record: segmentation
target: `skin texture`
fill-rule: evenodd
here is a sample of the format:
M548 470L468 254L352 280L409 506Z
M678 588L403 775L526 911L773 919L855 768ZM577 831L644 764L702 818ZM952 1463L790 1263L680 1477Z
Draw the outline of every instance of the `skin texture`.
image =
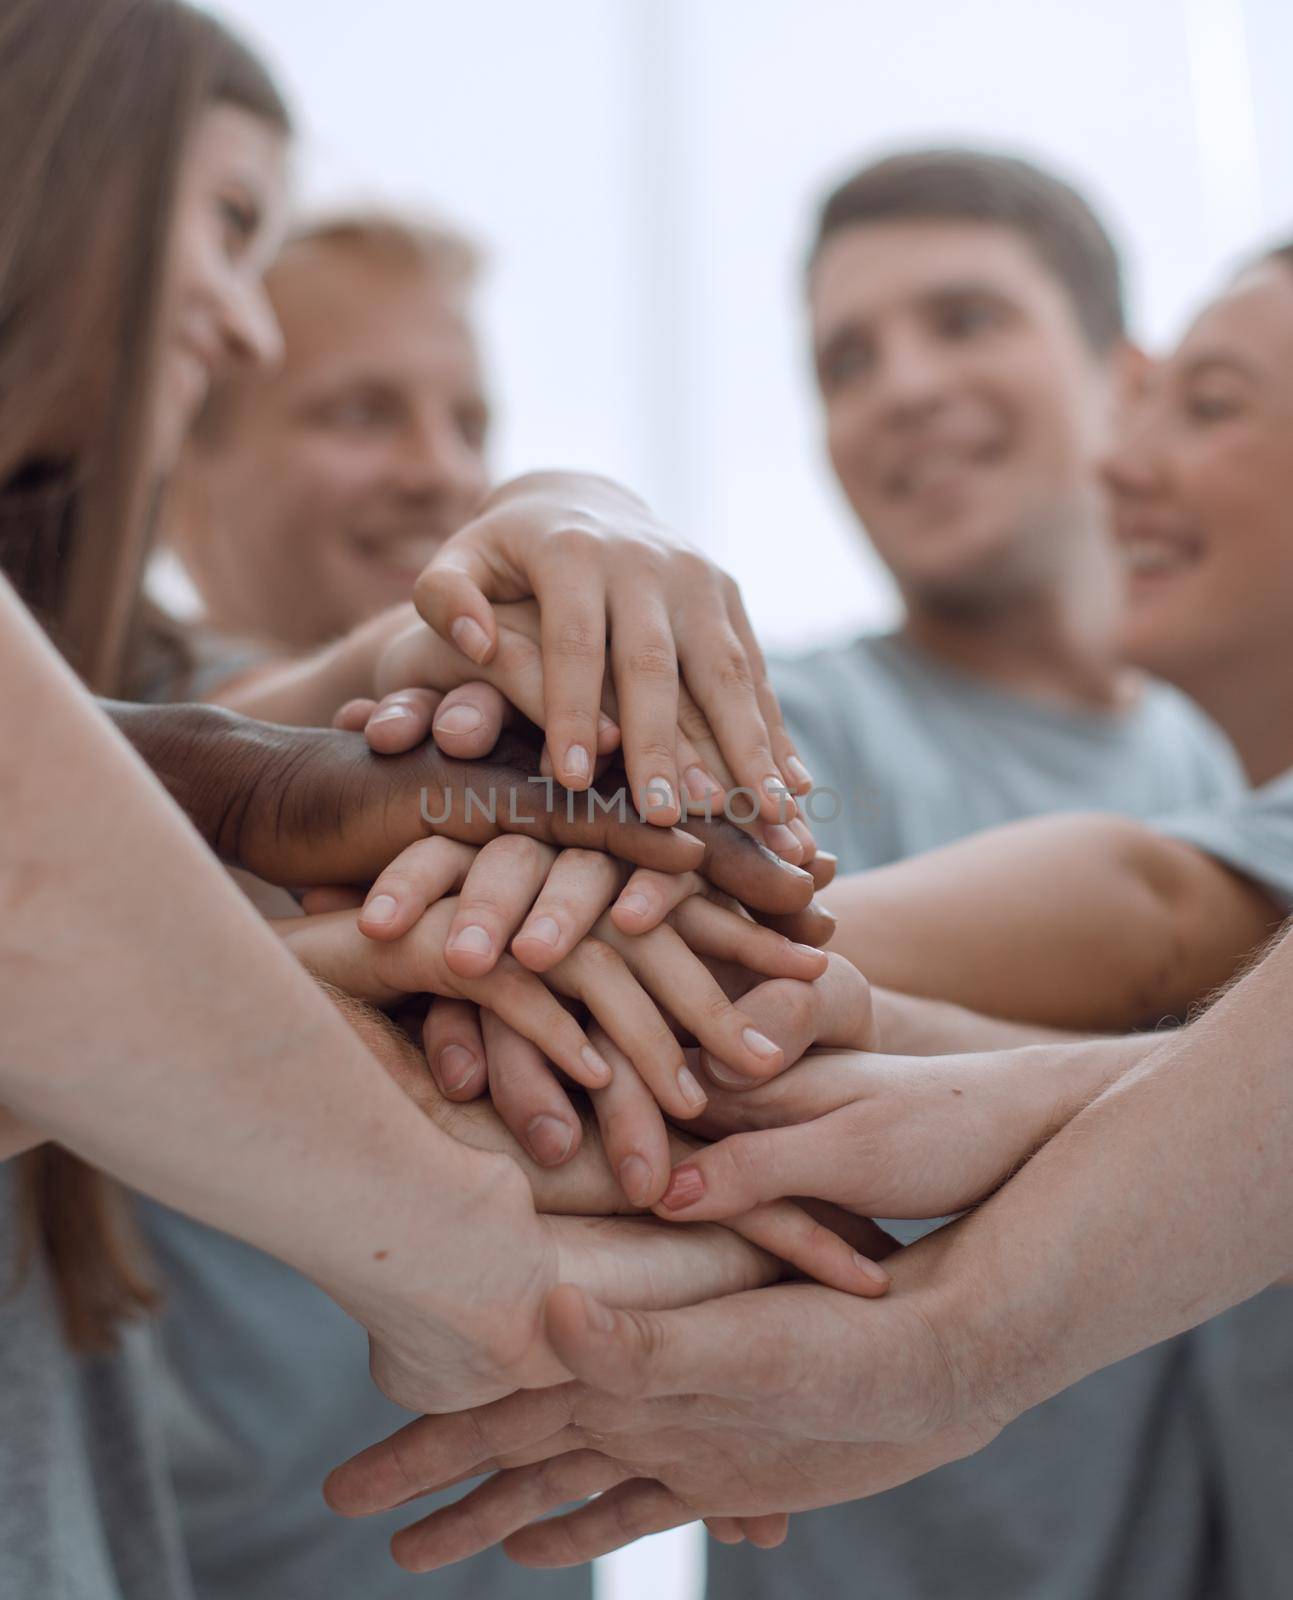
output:
M1204 1320L1275 1281L1293 1260L1293 1085L1286 1067L1293 943L1287 939L1199 1022L1163 1040L1059 1132L982 1207L894 1257L892 1295L866 1308L816 1288L776 1287L661 1316L613 1313L564 1287L547 1301L548 1335L579 1382L544 1396L517 1396L467 1417L416 1422L335 1472L326 1490L334 1507L351 1514L387 1506L490 1465L503 1469L489 1484L398 1537L396 1558L416 1571L454 1560L507 1535L509 1554L535 1565L565 1565L690 1518L758 1516L877 1491L983 1446L1007 1421L1086 1374ZM533 1521L576 1493L616 1492L540 1527Z
M315 1280L369 1330L374 1377L390 1397L417 1410L448 1407L563 1378L541 1320L544 1295L568 1274L631 1299L670 1277L638 1249L643 1233L537 1215L525 1175L504 1156L467 1151L408 1110L408 1102L228 880L179 812L94 705L8 590L0 587L0 668L9 691L0 706L6 743L17 749L30 718L43 730L40 744L4 768L2 801L22 850L0 853L0 968L7 997L0 1048L0 1099L14 1117L153 1198L269 1251ZM78 1005L66 1005L68 971L78 972ZM673 1240L652 1231L650 1251L673 1252Z
M465 764L444 758L432 745L399 757L376 757L360 735L333 730L275 727L209 706L140 707L111 703L110 714L221 856L273 882L286 884L369 883L405 847L428 832L420 800L433 818L448 813L436 826L470 842L483 842L497 827L584 848L606 848L664 872L702 867L713 883L750 905L782 916L804 910L813 894L813 877L773 857L738 829L721 823L692 825L691 835L641 824L628 809L626 820L555 788L552 810L545 809L546 788L531 782L537 762L531 750L519 744L499 749L489 763ZM483 806L493 792L497 823L491 826ZM468 817L467 790L475 797Z
M1116 540L1129 571L1129 592L1122 642L1127 658L1181 686L1220 722L1235 743L1254 782L1262 782L1293 765L1293 693L1285 673L1293 568L1293 469L1286 443L1293 418L1293 265L1270 260L1243 273L1226 293L1204 310L1173 353L1154 369L1120 446L1107 462Z
M1107 704L1120 692L1112 654L1117 589L1097 495L1095 464L1109 442L1117 399L1132 355L1125 347L1093 352L1065 291L1019 235L1001 225L912 219L845 228L824 242L809 279L814 354L830 459L843 491L904 596L907 633L942 660L1023 692L1072 704Z
M1179 1017L1230 977L1280 922L1280 911L1266 894L1191 846L1165 837L1137 820L1106 815L1069 813L1013 823L870 872L846 876L825 889L821 899L838 921L830 949L844 955L879 985L952 1001L977 1011L1056 1028L1107 1031L1156 1025L1164 1017Z
M459 273L344 244L305 240L289 243L268 272L266 287L283 332L285 358L275 373L238 379L220 390L212 416L189 443L167 501L168 536L199 590L210 624L224 632L266 639L290 651L319 648L410 595L420 571L442 542L464 525L488 488L485 454L489 412L469 310L469 282Z
M287 201L286 142L281 132L258 118L229 105L216 104L201 115L182 168L177 196L171 259L163 316L165 335L159 364L154 448L160 465L172 464L212 382L226 371L269 369L281 358L282 344L276 319L264 293L263 274L281 238Z

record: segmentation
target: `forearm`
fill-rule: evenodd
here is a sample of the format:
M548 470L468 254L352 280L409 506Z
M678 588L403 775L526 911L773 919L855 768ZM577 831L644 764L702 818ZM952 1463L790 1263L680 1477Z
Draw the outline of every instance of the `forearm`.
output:
M238 676L228 687L217 687L207 698L209 702L266 722L295 726L329 726L338 708L350 699L373 696L377 662L387 643L417 619L411 603L390 609L360 625L339 640L305 657L268 663Z
M428 1248L444 1228L451 1232L487 1175L473 1158L408 1112L405 1100L221 872L190 828L99 714L8 592L0 590L0 672L6 687L0 718L6 750L20 751L28 728L40 728L40 743L6 764L1 779L8 845L0 859L0 963L6 1000L0 1025L0 1098L14 1115L139 1189L285 1259L326 1284L359 1296L384 1275L429 1276Z
M1228 978L1279 918L1264 894L1196 850L1124 818L1068 815L1011 824L897 864L839 880L820 895L840 924L831 943L878 985L953 1002L993 1016L1082 1031L1123 1030L1184 1012Z
M1286 938L1276 952L1197 1023L1166 1040L1058 1133L1001 1191L971 1216L914 1248L908 1267L967 1392L1001 1423L1087 1374L1210 1318L1278 1279L1293 1263L1293 1070L1288 1043L1293 944Z
M873 1028L872 1050L894 1055L921 1056L1012 1049L1028 1045L1072 1043L1087 1038L1087 1034L987 1016L955 1003L872 987Z

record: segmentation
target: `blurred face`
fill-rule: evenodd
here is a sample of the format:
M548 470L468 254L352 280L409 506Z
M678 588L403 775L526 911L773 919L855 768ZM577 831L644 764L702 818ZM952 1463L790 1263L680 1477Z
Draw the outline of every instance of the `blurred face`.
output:
M487 488L485 449L488 415L475 341L467 317L464 287L420 266L386 263L333 245L292 246L270 274L270 287L284 332L285 362L271 376L240 382L221 397L211 436L194 440L177 480L180 532L174 542L220 626L275 639L295 649L324 642L391 604L408 600L418 572L442 542L467 520Z
M1271 660L1282 661L1293 620L1293 268L1271 261L1249 271L1195 322L1176 351L1156 369L1106 473L1112 491L1115 538L1130 577L1124 641L1129 658L1161 675L1202 687L1201 675L1269 650Z
M163 470L171 465L213 381L233 370L273 365L282 353L278 327L263 287L263 275L281 239L287 194L286 141L282 132L263 120L230 105L215 103L201 115L180 171L163 329L155 434L158 465Z
M815 359L831 461L850 503L911 605L976 605L1043 584L1063 570L1064 547L1078 525L1099 516L1094 467L1110 428L1114 364L1091 353L1066 292L1014 231L993 225L919 220L858 225L830 238L812 270L810 299Z

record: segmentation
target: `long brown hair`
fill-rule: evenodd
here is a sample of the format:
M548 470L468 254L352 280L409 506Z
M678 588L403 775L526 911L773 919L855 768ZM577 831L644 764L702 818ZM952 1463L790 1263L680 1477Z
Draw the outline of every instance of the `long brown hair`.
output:
M211 101L230 102L288 131L289 115L270 77L249 50L208 16L176 0L5 0L0 15L0 565L92 691L119 694L139 622L153 498L149 452L154 380L178 174L196 120ZM84 1349L110 1346L118 1320L150 1307L154 1298L122 1192L110 1180L63 1149L47 1145L25 1158L24 1189L31 1239L49 1258L70 1343Z

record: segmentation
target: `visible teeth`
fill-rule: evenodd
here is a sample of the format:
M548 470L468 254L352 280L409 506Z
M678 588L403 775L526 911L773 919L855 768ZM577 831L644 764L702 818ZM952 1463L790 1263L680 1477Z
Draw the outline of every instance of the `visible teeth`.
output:
M1163 540L1143 539L1123 540L1120 548L1125 565L1134 574L1150 575L1173 571L1190 564L1194 552L1180 544Z

